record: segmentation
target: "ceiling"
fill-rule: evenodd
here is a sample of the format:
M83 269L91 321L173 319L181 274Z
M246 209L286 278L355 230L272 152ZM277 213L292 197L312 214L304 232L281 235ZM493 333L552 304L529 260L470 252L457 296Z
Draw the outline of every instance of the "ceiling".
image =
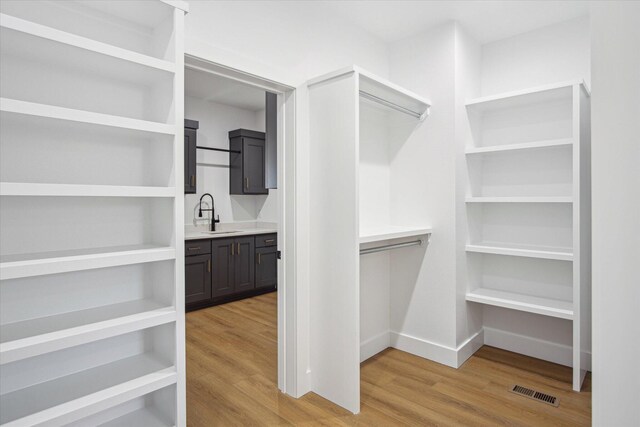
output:
M320 0L305 3L312 8L318 8L324 12L339 16L372 34L385 42L393 42L424 31L451 20L456 20L475 38L482 44L506 38L538 28L588 15L589 1L410 1L330 1Z
M211 73L185 68L185 96L193 97L203 99L207 101L228 105L239 108L252 111L259 111L265 109L265 91L227 78L221 77Z

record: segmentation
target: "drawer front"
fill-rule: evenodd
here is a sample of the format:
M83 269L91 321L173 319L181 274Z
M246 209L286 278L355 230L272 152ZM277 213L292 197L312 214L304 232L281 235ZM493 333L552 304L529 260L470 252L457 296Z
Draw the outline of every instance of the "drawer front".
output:
M258 247L262 247L277 246L277 234L272 234L256 235L255 239L256 241L255 246Z
M196 241L189 241L185 242L185 256L197 255L206 254L211 254L211 240L198 240Z

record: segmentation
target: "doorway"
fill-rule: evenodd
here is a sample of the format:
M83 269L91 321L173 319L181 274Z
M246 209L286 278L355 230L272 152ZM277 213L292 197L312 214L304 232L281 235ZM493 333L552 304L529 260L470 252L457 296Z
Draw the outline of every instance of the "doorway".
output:
M224 134L242 128L264 133L266 122L264 113L266 98L264 93L271 93L275 104L277 129L275 154L276 172L272 177L268 194L222 194L223 202L216 213L224 212L220 219L222 224L230 219L236 224L250 221L273 223L277 232L277 306L277 387L284 393L295 394L295 328L293 324L295 305L294 299L295 255L295 207L294 203L295 149L295 91L293 87L282 84L191 55L185 55L185 119L198 120L189 114L196 111L200 114L209 112L208 116L217 122L208 125L210 130L221 126L225 116L230 119L228 128L221 133L220 128L214 131L217 135L216 139L198 141L198 145L231 150L230 139ZM206 154L196 161L205 182L204 191L214 185L217 192L228 186L230 154L223 151L216 153L203 150ZM185 195L185 226L206 226L206 214L200 220L199 210L208 200L200 204L199 199L204 192L199 187L195 195ZM267 175L265 185L270 180Z

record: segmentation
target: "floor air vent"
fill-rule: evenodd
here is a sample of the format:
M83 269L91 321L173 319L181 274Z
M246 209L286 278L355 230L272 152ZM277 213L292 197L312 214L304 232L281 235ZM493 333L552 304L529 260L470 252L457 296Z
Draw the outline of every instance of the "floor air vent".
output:
M533 399L537 401L541 402L557 407L559 406L559 400L557 397L544 393L518 385L513 385L510 389L511 392Z

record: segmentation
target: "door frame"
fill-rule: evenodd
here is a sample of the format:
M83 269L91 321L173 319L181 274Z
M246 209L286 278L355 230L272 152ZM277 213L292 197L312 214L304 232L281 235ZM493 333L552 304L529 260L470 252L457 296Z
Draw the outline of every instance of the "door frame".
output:
M282 392L299 398L297 383L297 327L295 319L297 318L296 289L297 260L296 253L296 187L295 183L296 169L296 87L285 84L238 69L207 58L201 52L197 54L185 52L185 68L206 72L277 94L278 108L277 158L278 204L278 249L283 254L278 266L277 325L278 357L278 387Z

